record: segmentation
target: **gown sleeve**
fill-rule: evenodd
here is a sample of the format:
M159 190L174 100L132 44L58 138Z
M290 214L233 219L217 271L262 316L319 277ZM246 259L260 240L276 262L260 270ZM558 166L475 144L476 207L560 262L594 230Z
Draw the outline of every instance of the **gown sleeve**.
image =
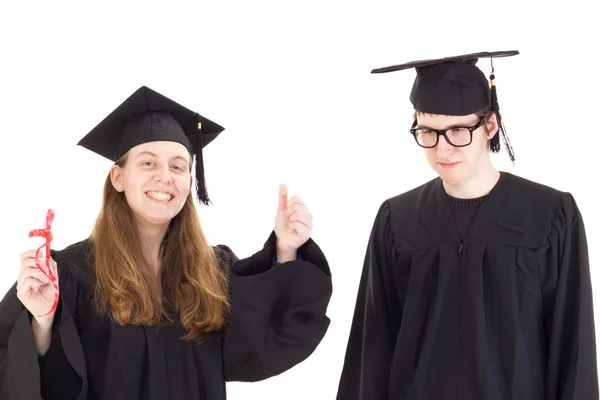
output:
M391 271L391 257L394 250L393 237L390 226L390 207L386 201L380 208L370 235L357 295L356 303L337 395L337 400L388 400L390 372L397 337L402 316L402 311L396 296Z
M544 317L548 349L546 389L548 399L564 400L569 399L599 399L595 330L592 289L586 235L581 214L572 195L567 194L557 211L548 240L548 244L539 255L543 258L538 263L544 302Z
M52 400L56 399L67 400L85 400L87 395L84 358L75 324L68 303L75 300L77 295L77 284L52 251L52 257L58 263L59 275L60 298L55 316L50 347L42 358L37 354L31 323L32 316L17 297L16 283L8 292L0 303L0 398L4 400Z
M224 336L223 348L224 376L226 381L250 382L263 380L282 373L308 358L314 351L324 337L331 321L325 314L332 292L331 274L325 257L318 245L311 239L297 250L300 259L272 265L273 256L276 252L276 237L273 231L262 250L245 259L239 260L227 246L222 245L216 246L217 254L224 266L230 269L231 314Z

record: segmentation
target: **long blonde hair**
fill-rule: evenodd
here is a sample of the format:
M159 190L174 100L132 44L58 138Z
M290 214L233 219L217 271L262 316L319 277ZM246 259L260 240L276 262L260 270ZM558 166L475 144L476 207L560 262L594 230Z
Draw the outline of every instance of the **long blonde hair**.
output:
M94 303L98 312L109 314L114 322L120 325L156 325L173 320L169 315L175 313L188 333L182 339L200 341L206 332L223 329L230 310L227 275L220 266L212 248L208 243L201 228L192 193L188 196L182 209L171 221L161 247L161 259L160 278L153 273L143 253L133 214L124 195L113 187L109 174L104 184L103 203L90 238L94 248L95 272ZM127 161L127 154L116 161L116 165L124 167Z

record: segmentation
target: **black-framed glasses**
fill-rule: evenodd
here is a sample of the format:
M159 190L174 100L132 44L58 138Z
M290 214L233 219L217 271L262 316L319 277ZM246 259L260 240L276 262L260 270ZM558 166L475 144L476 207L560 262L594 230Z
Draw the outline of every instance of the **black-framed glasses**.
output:
M473 132L481 126L482 126L485 121L485 117L482 117L475 125L468 127L457 126L442 130L438 130L430 128L415 128L418 122L415 120L410 130L418 145L425 148L433 148L438 144L440 136L444 136L448 143L455 147L464 147L470 145L472 141Z

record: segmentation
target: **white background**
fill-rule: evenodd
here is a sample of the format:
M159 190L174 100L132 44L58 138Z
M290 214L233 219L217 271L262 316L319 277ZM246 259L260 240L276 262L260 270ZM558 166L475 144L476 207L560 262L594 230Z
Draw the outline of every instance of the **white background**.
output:
M574 194L586 222L598 317L600 310L600 219L594 192L598 185L599 98L598 49L600 7L598 1L524 2L452 2L316 1L292 2L255 0L206 2L96 2L2 2L0 9L0 148L1 154L0 293L4 293L18 277L19 254L38 243L27 237L29 230L42 227L45 208L56 208L53 248L59 249L88 236L100 206L102 185L111 163L75 143L140 86L147 85L226 127L225 132L205 149L206 177L213 206L200 209L202 224L212 244L226 243L242 258L260 249L272 229L280 181L305 200L314 216L313 237L327 254L334 275L334 294L328 311L333 324L319 348L308 360L284 374L261 383L229 385L229 399L334 399L340 374L367 240L376 211L382 201L435 177L409 133L412 110L408 97L414 77L414 70L372 76L370 69L416 60L483 51L520 50L522 55L494 61L500 106L518 161L513 168L505 152L493 156L496 167ZM490 62L483 58L478 64L488 76Z

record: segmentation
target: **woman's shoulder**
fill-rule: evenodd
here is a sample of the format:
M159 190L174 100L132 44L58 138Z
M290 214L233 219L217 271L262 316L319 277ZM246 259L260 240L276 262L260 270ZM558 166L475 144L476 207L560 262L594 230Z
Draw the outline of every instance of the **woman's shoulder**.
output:
M52 249L51 254L52 259L57 263L57 267L59 271L59 276L72 276L79 285L86 287L90 284L94 264L93 257L93 246L90 239L85 239L74 243L60 250Z
M217 262L224 270L229 270L234 263L239 260L238 258L230 247L224 244L217 244L219 245L212 246Z

